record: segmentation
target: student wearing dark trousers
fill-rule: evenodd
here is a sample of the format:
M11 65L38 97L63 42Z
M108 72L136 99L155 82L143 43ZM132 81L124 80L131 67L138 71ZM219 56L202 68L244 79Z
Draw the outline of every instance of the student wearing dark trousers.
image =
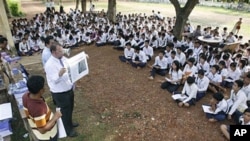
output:
M154 79L155 75L158 74L162 76L165 76L167 72L168 61L167 58L164 57L165 53L164 51L160 51L158 55L158 56L155 57L155 61L153 65L149 67L153 68L152 69L150 72L149 80L150 78L150 80Z

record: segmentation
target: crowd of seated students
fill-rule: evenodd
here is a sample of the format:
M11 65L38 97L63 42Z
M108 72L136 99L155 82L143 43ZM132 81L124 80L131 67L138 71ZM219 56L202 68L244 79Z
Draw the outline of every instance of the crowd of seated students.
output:
M218 92L226 92L227 88L231 90L231 96L227 99L232 101L232 109L227 114L229 119L236 114L236 119L241 115L246 108L250 106L250 76L249 72L250 52L250 40L245 43L242 40L243 36L238 36L228 31L226 27L220 31L219 27L212 29L212 27L204 27L204 30L199 24L194 30L189 22L184 26L183 40L178 40L173 33L173 28L175 24L175 18L159 16L160 13L147 16L147 15L139 13L124 15L117 13L115 23L108 20L106 13L102 11L98 13L82 13L80 10L71 10L67 13L54 12L53 14L47 13L36 14L34 18L28 21L27 19L20 19L12 21L12 31L15 41L16 47L20 55L29 55L44 48L44 39L50 35L63 46L67 48L71 48L94 43L99 47L106 45L111 46L115 49L124 51L124 55L119 56L120 60L138 69L144 68L145 66L149 66L151 70L148 79L153 80L158 75L166 76L166 80L160 80L161 84L161 88L166 89L173 94L179 91L183 94L187 95L188 99L179 102L178 106L188 106L193 105L204 97L209 90L215 95L212 104L215 104L214 111L219 104L224 101ZM221 43L217 46L212 46L196 39L200 36L208 36L222 38ZM226 50L222 52L217 47L222 47L227 43L231 43L237 41L241 42L240 47L232 53ZM218 121L224 118L219 118L208 116L211 121ZM183 86L183 90L178 90L180 86Z

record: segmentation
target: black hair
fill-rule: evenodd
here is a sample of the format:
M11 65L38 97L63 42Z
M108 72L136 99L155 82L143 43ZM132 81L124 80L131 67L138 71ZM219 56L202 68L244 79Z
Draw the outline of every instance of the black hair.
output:
M192 57L188 59L188 62L191 62L193 65L195 61L195 58Z
M216 72L219 71L219 66L218 65L214 65L211 67L215 68Z
M220 60L222 61L219 61L219 65L222 65L224 69L225 67L226 69L226 64L224 60Z
M247 113L246 112L250 113L250 107L246 108L248 109L245 109L243 113Z
M223 100L224 96L222 93L218 92L218 93L213 94L213 98L217 100L218 101L219 101Z
M46 37L44 41L46 46L47 45L49 44L51 39L53 39L53 36L50 36Z
M244 82L243 81L239 79L240 80L235 80L235 84L236 83L238 87L242 88L244 84Z
M193 84L195 81L194 77L190 76L187 78L187 83L189 84Z
M30 93L34 94L38 94L39 91L44 88L44 84L45 80L44 77L43 77L39 75L34 75L30 77L27 82L27 86Z
M199 69L201 70L198 70L198 74L199 74L203 76L204 76L205 72L203 69Z

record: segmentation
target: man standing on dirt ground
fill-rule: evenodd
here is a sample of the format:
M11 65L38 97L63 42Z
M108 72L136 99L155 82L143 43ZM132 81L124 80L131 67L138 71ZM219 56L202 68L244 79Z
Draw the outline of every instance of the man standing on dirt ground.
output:
M74 98L73 83L70 81L68 73L65 68L64 63L67 59L67 58L63 56L63 49L62 47L59 43L55 42L50 46L51 56L48 60L45 65L45 71L48 85L50 90L52 94L53 101L55 101L56 106L60 108L61 108L62 115L62 119L66 132L67 136L71 137L75 137L78 136L78 133L74 131L74 127L80 126L79 125L78 123L73 123L72 118L73 111L74 107Z
M242 22L242 18L238 18L240 19L236 22L232 31L235 35L237 35L241 27Z

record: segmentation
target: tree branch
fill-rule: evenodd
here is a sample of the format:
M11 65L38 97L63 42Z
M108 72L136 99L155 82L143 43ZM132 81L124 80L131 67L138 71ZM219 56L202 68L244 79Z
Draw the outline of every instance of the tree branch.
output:
M174 6L177 14L177 11L179 11L181 7L180 8L180 4L178 0L170 0L170 1Z
M194 7L198 4L199 0L188 0L184 7L183 6L183 11L185 11L185 15L188 17L192 11Z

